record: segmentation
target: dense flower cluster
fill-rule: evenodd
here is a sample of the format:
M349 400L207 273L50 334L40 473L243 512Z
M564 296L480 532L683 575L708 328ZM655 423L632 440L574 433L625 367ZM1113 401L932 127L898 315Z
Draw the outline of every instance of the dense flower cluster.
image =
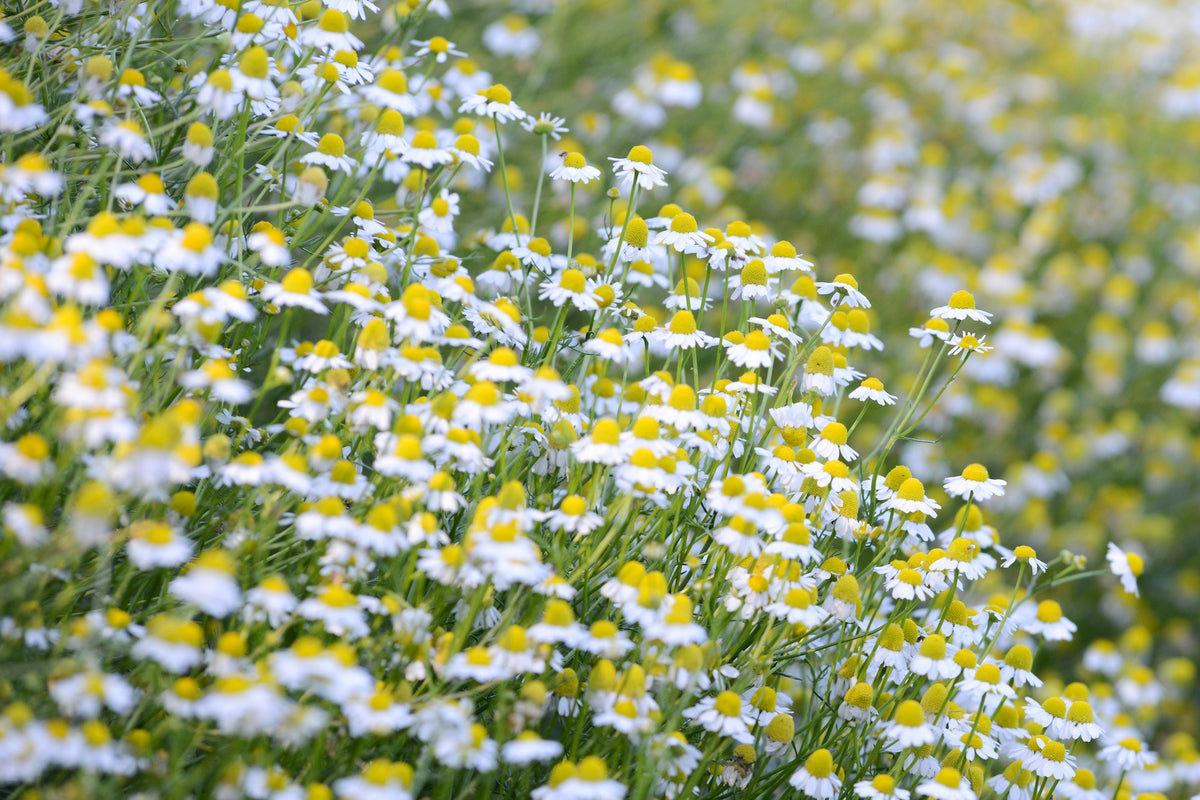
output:
M1188 697L1191 661L1156 662L1145 627L1086 644L1074 682L1054 660L1080 631L1061 605L1081 578L1137 602L1142 550L1092 539L1094 568L1034 525L996 524L1072 491L1062 456L1069 415L1045 414L1046 447L1018 466L983 439L958 447L989 390L1015 383L1017 367L1043 370L1048 387L1065 381L1065 350L1013 301L1062 222L1060 197L1094 175L1057 147L1022 147L995 116L1039 94L963 104L997 172L1022 235L999 248L973 226L963 183L917 135L917 113L885 84L870 92L872 136L851 234L881 247L917 230L929 237L898 252L930 300L915 317L890 300L886 274L805 255L807 234L745 222L727 206L720 176L654 140L619 151L602 146L610 119L581 113L577 141L564 118L538 110L543 72L501 84L458 41L527 63L551 45L538 19L565 26L564 4L530 3L495 22L453 17L441 0L377 5L369 0L160 0L115 6L54 0L0 19L0 404L6 415L0 442L0 787L99 796L392 799L509 796L542 800L714 796L964 800L1189 796L1200 791L1200 753L1190 735L1161 726L1157 708ZM651 131L706 101L706 86L686 61L651 58L611 100L618 115ZM735 123L765 130L776 121L776 93L797 91L786 70L744 65L731 74ZM1200 372L1172 348L1161 397L1174 406L1200 405ZM837 117L815 118L807 134L829 170L849 135ZM873 41L841 62L845 80L862 81L882 68L888 52ZM936 70L947 93L973 68L969 53L949 48ZM809 75L837 54L798 44L786 69ZM995 254L982 274L955 271L983 249ZM1162 100L1178 116L1191 102L1179 86ZM1134 292L1136 276L1118 272L1112 292ZM1091 334L1119 337L1102 315ZM930 430L949 441L919 447Z

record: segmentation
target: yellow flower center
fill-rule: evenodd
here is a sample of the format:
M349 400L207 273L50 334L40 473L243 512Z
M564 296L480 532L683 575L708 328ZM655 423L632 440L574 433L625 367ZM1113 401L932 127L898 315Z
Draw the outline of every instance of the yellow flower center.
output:
M1055 741L1050 741L1042 748L1041 753L1047 760L1061 763L1066 760L1066 749L1062 743Z
M677 233L692 233L698 231L698 225L694 216L685 212L681 212L674 217L671 221L670 230Z
M1090 704L1085 701L1077 701L1072 703L1067 713L1066 717L1068 721L1077 724L1089 724L1094 722L1094 714Z
M511 652L522 652L528 649L529 643L524 628L518 625L512 625L503 632L498 639L498 644L503 648Z
M829 777L833 772L833 763L832 756L829 750L823 748L817 750L810 755L806 761L804 767L807 772L815 778L821 779Z
M490 101L502 104L508 104L512 102L512 95L510 90L503 84L495 84L479 93Z
M577 269L572 268L564 270L560 278L560 287L570 292L577 294L582 294L586 289L586 278L583 272Z
M821 438L833 444L841 446L846 444L848 439L848 433L847 429L842 423L836 422L832 422L825 426L821 433Z
M297 268L288 272L280 283L285 292L293 294L306 295L313 289L314 283L311 274L306 270L302 268Z
M767 283L767 271L763 261L759 259L753 259L744 266L741 272L741 281L743 285L750 285L765 286Z
M849 467L844 463L839 460L830 460L823 466L823 471L834 478L845 478L849 476Z
M697 329L697 324L694 316L691 311L681 310L675 313L669 324L669 328L672 333L683 335L691 335L696 333Z
M926 498L923 483L918 479L910 477L902 482L896 493L899 498L908 501L922 501Z
M349 19L347 15L335 9L326 9L322 14L317 25L324 32L343 34L348 32L349 28Z
M724 691L719 694L714 703L714 709L723 716L732 717L740 716L741 712L742 701L739 695L730 691Z
M948 304L951 309L967 310L976 308L976 302L974 296L969 292L965 290L958 290L951 297Z
M829 376L833 376L834 366L833 352L826 346L823 345L816 348L810 356L807 362L805 369L806 373L811 374L819 374Z
M944 767L936 774L935 781L943 786L956 789L960 786L962 779L961 773L958 770L951 767Z
M207 225L197 222L193 222L185 226L183 236L181 240L181 246L193 252L201 252L212 244L213 238L212 231Z
M252 79L261 80L267 78L269 66L269 59L266 50L260 46L254 46L245 53L239 63L238 69L244 75ZM230 90L232 87L232 81L230 81Z
M649 233L648 226L642 217L635 215L628 223L624 237L624 241L633 247L646 247L648 243ZM646 262L637 262L640 264L646 264Z
M1029 647L1022 645L1016 645L1009 650L1006 655L1004 660L1007 665L1019 670L1029 671L1032 666L1032 653Z
M946 642L944 637L939 634L931 634L922 643L920 650L920 654L935 661L940 661L946 658Z
M595 756L588 756L580 760L577 775L580 780L590 782L599 782L607 780L608 774L606 763L602 758Z
M616 637L618 630L617 626L613 622L605 620L594 622L590 627L590 633L594 638L601 639L610 639Z
M626 158L630 161L645 164L652 164L653 160L653 156L651 150L647 147L643 145L637 145L630 150Z
M795 727L794 722L790 714L783 714L781 713L774 716L768 724L766 728L766 734L769 739L776 742L790 742L793 738L795 734Z
M1038 607L1037 614L1037 619L1044 623L1051 623L1058 622L1062 617L1062 613L1061 606L1056 602L1051 600L1041 601Z

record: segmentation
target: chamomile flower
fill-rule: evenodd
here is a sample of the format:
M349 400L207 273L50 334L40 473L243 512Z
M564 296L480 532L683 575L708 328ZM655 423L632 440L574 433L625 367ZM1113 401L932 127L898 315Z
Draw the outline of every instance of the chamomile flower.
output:
M479 139L471 134L463 134L456 139L450 149L451 154L460 162L483 172L489 172L493 166L493 162L481 154L481 145Z
M909 477L899 485L894 494L887 498L884 503L885 507L907 514L918 512L933 517L941 505L926 496L923 483L918 479Z
M860 780L854 784L855 795L863 800L908 800L910 796L909 790L897 787L895 778L887 774L880 774L869 780Z
M552 760L560 756L563 751L563 747L558 741L544 739L532 731L524 731L500 747L500 757L506 764L522 765Z
M576 647L587 652L607 658L618 658L633 649L635 645L627 633L620 630L613 622L602 620L591 625L586 636L580 638Z
M328 314L328 309L320 299L322 293L314 289L313 277L307 269L295 268L286 273L280 283L269 283L261 290L261 296L269 302L281 307L298 306L320 314Z
M817 800L833 800L841 790L842 780L835 770L832 755L829 750L822 748L809 755L804 764L789 777L789 784L805 796Z
M582 800L621 800L625 797L627 790L623 784L609 777L607 765L603 759L595 755L582 758L566 780L561 782L561 793L553 795L546 794L539 797L534 793L534 800L555 800L571 798Z
M247 622L264 621L272 627L277 627L284 623L292 614L299 602L282 577L277 575L265 578L255 587L246 592L242 613Z
M834 379L834 354L828 347L821 345L814 349L810 355L805 365L802 382L802 387L805 392L811 391L822 396L832 395L836 390L837 386Z
M723 340L729 360L734 364L741 367L752 369L770 366L782 354L767 334L761 331L754 330L737 342L733 342L728 338Z
M147 138L144 129L135 121L131 120L119 121L113 120L106 125L100 136L100 143L111 149L119 156L135 163L154 159L154 150Z
M350 173L356 168L354 160L346 156L345 144L342 138L337 134L329 133L321 137L314 151L301 157L300 162L309 165L322 166L335 171Z
M562 154L562 165L549 172L550 179L568 182L574 184L586 184L600 178L601 174L599 169L588 164L584 156L577 152L572 151Z
M441 36L435 36L427 40L414 40L410 43L419 49L413 54L414 58L422 59L426 56L433 56L436 63L444 63L451 58L464 58L467 54L457 49L457 45Z
M800 336L793 332L791 323L785 315L776 313L765 317L750 317L748 321L753 324L759 325L768 334L776 339L786 342L791 345L797 345L802 341Z
M41 104L35 101L29 89L24 83L5 71L3 75L3 82L0 86L0 131L15 133L40 126L49 118L46 111ZM0 41L7 42L12 40L11 30L4 23L0 21L1 31L9 33L7 37L0 36Z
M1022 626L1027 632L1036 635L1040 635L1049 641L1068 641L1072 639L1077 628L1076 624L1063 615L1060 605L1056 602L1051 600L1045 600L1038 604L1036 612L1032 618L1024 622Z
M54 466L49 443L40 433L29 433L14 442L0 442L0 473L13 480L27 486L36 484L53 474Z
M653 155L650 149L642 144L633 147L625 158L609 158L613 163L613 168L619 184L622 188L629 189L635 184L643 190L650 190L658 186L666 186L665 177L667 173L653 164Z
M300 30L298 38L301 44L313 47L323 52L358 51L363 47L362 41L349 32L351 16L336 8L330 7L325 9L315 23L307 25Z
M1033 653L1027 645L1019 644L1010 648L1005 655L1000 667L1003 680L1017 688L1028 685L1036 688L1042 686L1042 681L1032 671Z
M940 634L931 634L922 641L917 652L912 658L909 664L909 670L915 674L926 676L933 680L941 680L957 677L962 671L962 667L956 662L952 653L948 651L946 638Z
M512 100L512 92L502 84L495 84L488 88L463 98L459 108L460 113L469 113L493 119L500 123L512 121L520 121L526 118L526 112Z
M1055 791L1069 800L1103 800L1107 795L1096 788L1095 776L1090 770L1081 768L1076 770L1075 774L1070 781L1060 782Z
M851 275L843 273L836 276L832 281L816 283L818 295L831 295L839 300L841 304L854 308L871 308L871 302L859 291L856 279Z
M991 352L993 348L985 343L986 337L982 335L978 337L970 333L953 335L948 342L951 346L950 354L955 355L962 353L976 353L985 354Z
M943 486L949 495L965 499L969 498L976 502L982 502L995 497L1004 496L1006 481L990 478L987 469L983 465L975 463L967 466L960 475L945 479Z
M934 800L975 800L976 796L971 787L969 780L953 767L944 767L939 770L934 778L917 786L915 791L918 796L930 797Z
M150 619L146 625L145 634L133 646L131 652L136 657L154 661L170 672L178 673L187 672L203 660L203 631L198 623L161 614Z
M115 195L122 204L128 206L135 206L142 205L147 213L156 216L165 215L176 206L175 202L167 193L161 177L153 173L148 173L138 178L135 182L119 185L115 191Z
M426 170L431 170L438 166L452 163L456 157L453 151L441 145L433 133L426 130L422 130L414 134L407 148L399 156L402 161L419 166Z
M636 348L626 341L621 332L615 328L606 328L583 344L583 351L595 355L608 362L618 365L637 363L641 358L640 348Z
M695 317L690 310L679 310L673 316L665 328L655 330L650 334L654 341L661 342L665 347L684 350L700 347L705 348L715 345L718 340L698 329Z
M932 561L929 567L931 571L942 572L948 575L958 575L971 581L978 580L996 566L995 558L982 550L978 543L963 536L952 541L940 557Z
M848 432L846 426L838 422L830 422L824 426L819 434L810 442L809 446L819 457L827 460L838 459L844 462L854 461L858 456L858 452L848 444Z
M414 772L411 766L403 762L392 762L385 759L377 759L367 764L361 774L342 777L333 782L333 787L338 793L339 797L379 800L386 797L390 800L411 800L414 780Z
M537 116L527 115L521 122L522 127L529 132L539 136L547 136L550 140L558 141L562 135L569 132L565 119L546 112L541 112Z
M830 618L830 613L818 603L813 590L799 586L793 586L782 593L777 600L768 604L765 609L769 615L793 625L802 625L808 629L816 628Z
M184 573L172 580L169 587L172 594L181 601L195 606L205 613L218 618L227 616L240 607L242 598L239 584L236 575L236 562L228 552L221 550L209 550L199 554Z
M778 289L776 282L769 273L761 259L754 258L744 262L738 270L738 263L731 263L727 269L737 273L730 277L729 284L731 288L730 297L748 301L769 300L774 298Z
M927 584L925 575L918 569L908 566L907 562L899 562L905 565L897 568L885 581L885 588L896 600L923 600L936 594L935 590Z
M730 738L739 743L752 743L754 739L744 718L743 699L734 692L726 691L716 696L702 698L699 702L683 711L684 718L713 733Z
M131 563L141 570L147 570L162 567L177 567L187 562L192 554L192 542L165 521L144 521L131 527L129 541L126 547L126 553Z
M1048 565L1043 561L1037 558L1036 551L1031 547L1025 545L1021 545L1014 549L1011 554L1001 562L1001 567L1008 568L1018 561L1028 564L1033 576L1046 571Z
M685 212L680 212L673 217L668 228L655 234L650 243L656 245L665 245L680 253L687 254L699 254L709 242L714 241L712 236L700 230L694 216Z
M919 346L923 348L929 348L934 341L949 342L952 336L950 329L945 320L938 318L931 318L921 327L910 328L908 332L910 336L918 340Z
M574 268L569 268L547 278L539 287L539 298L547 300L556 307L561 307L569 303L576 309L582 311L595 311L599 309L599 304L595 294L595 284L588 280L582 271ZM538 267L544 270L549 268L549 260L544 265ZM536 240L531 240L528 244L532 247Z
M307 598L297 606L296 613L301 617L321 623L328 632L336 636L354 639L367 635L369 628L357 597L339 584L330 584L319 590L315 596Z
M1048 732L1060 738L1073 741L1078 740L1087 742L1099 739L1104 733L1102 726L1095 722L1095 717L1090 704L1085 700L1075 700L1069 704L1069 708L1063 700L1063 713L1051 720L1049 725L1044 725ZM1049 698L1043 708L1053 700L1062 698Z
M969 319L990 325L992 314L976 308L976 302L974 297L971 293L964 290L959 290L952 295L947 305L933 309L929 314L933 318L961 321Z
M180 385L189 390L207 390L210 397L219 402L238 404L248 401L253 395L253 391L249 383L238 378L234 366L224 359L209 359L200 368L182 373L179 378Z
M205 76L201 74L196 76L192 83L193 87L199 87L197 93L197 102L208 109L218 119L227 119L232 117L244 100L244 95L237 89L231 72L226 69L217 69Z
M874 377L866 377L858 387L849 393L849 398L865 402L869 401L882 405L894 405L897 398L886 391L882 382Z
M369 146L374 154L380 155L385 148L397 154L404 150L406 143L398 137L404 130L403 115L416 116L419 112L416 99L409 91L408 77L401 70L389 67L380 71L376 76L373 84L362 88L362 93L367 100L386 109L376 122L375 133L370 135ZM395 113L389 117L388 111Z
M1123 590L1128 594L1139 596L1137 580L1142 574L1144 567L1144 560L1140 555L1134 552L1124 550L1113 542L1109 542L1106 551L1106 558L1114 575L1120 579Z
M1108 745L1100 751L1099 757L1102 762L1112 764L1117 770L1126 771L1140 769L1158 762L1158 754L1151 750L1139 739L1135 737L1128 737Z

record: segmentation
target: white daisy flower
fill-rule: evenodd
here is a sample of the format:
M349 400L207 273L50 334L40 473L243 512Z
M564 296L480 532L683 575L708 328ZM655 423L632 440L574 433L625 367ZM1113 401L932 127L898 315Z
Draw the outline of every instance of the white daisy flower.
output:
M641 144L632 148L626 158L609 158L613 163L614 172L621 188L629 188L635 183L639 188L647 190L666 185L665 177L667 173L653 164L653 156L650 149Z
M499 122L518 121L525 119L527 115L512 99L512 95L509 89L502 84L495 84L490 87L464 98L458 109L459 113L470 113L490 118Z
M601 177L601 173L598 168L588 165L584 155L573 151L562 154L562 166L556 168L549 173L551 179L569 182L573 184L586 184Z
M789 784L806 796L815 800L831 800L838 796L843 781L835 771L832 756L829 750L823 748L815 751L807 758L803 766L792 774L789 779Z
M964 290L959 290L952 295L947 305L933 309L930 313L931 317L935 318L961 321L969 319L990 325L992 314L977 309L975 299L971 293Z
M859 291L856 279L851 275L844 273L836 276L831 282L816 282L817 291L819 295L833 295L841 298L840 303L853 308L869 308L871 304L864 294Z
M1113 542L1109 542L1107 546L1106 557L1112 571L1120 580L1125 592L1135 596L1139 596L1137 581L1144 569L1144 559L1138 554L1131 551L1125 551Z
M980 502L1004 495L1006 482L998 479L990 479L987 468L980 464L974 463L965 467L960 476L955 476L945 479L943 483L944 488L951 496L965 499L970 498L975 502Z
M934 800L976 800L976 796L971 788L970 783L958 770L951 767L944 767L939 770L934 778L917 786L915 791L918 796L930 797Z

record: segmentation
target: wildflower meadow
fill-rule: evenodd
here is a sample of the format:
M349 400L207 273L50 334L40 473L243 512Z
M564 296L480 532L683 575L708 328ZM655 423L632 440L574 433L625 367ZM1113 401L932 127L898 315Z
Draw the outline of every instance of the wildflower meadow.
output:
M1182 800L1200 797L1200 556L1200 7L1175 0L745 0L513 0L0 0L0 797L273 800L800 798L815 800Z

